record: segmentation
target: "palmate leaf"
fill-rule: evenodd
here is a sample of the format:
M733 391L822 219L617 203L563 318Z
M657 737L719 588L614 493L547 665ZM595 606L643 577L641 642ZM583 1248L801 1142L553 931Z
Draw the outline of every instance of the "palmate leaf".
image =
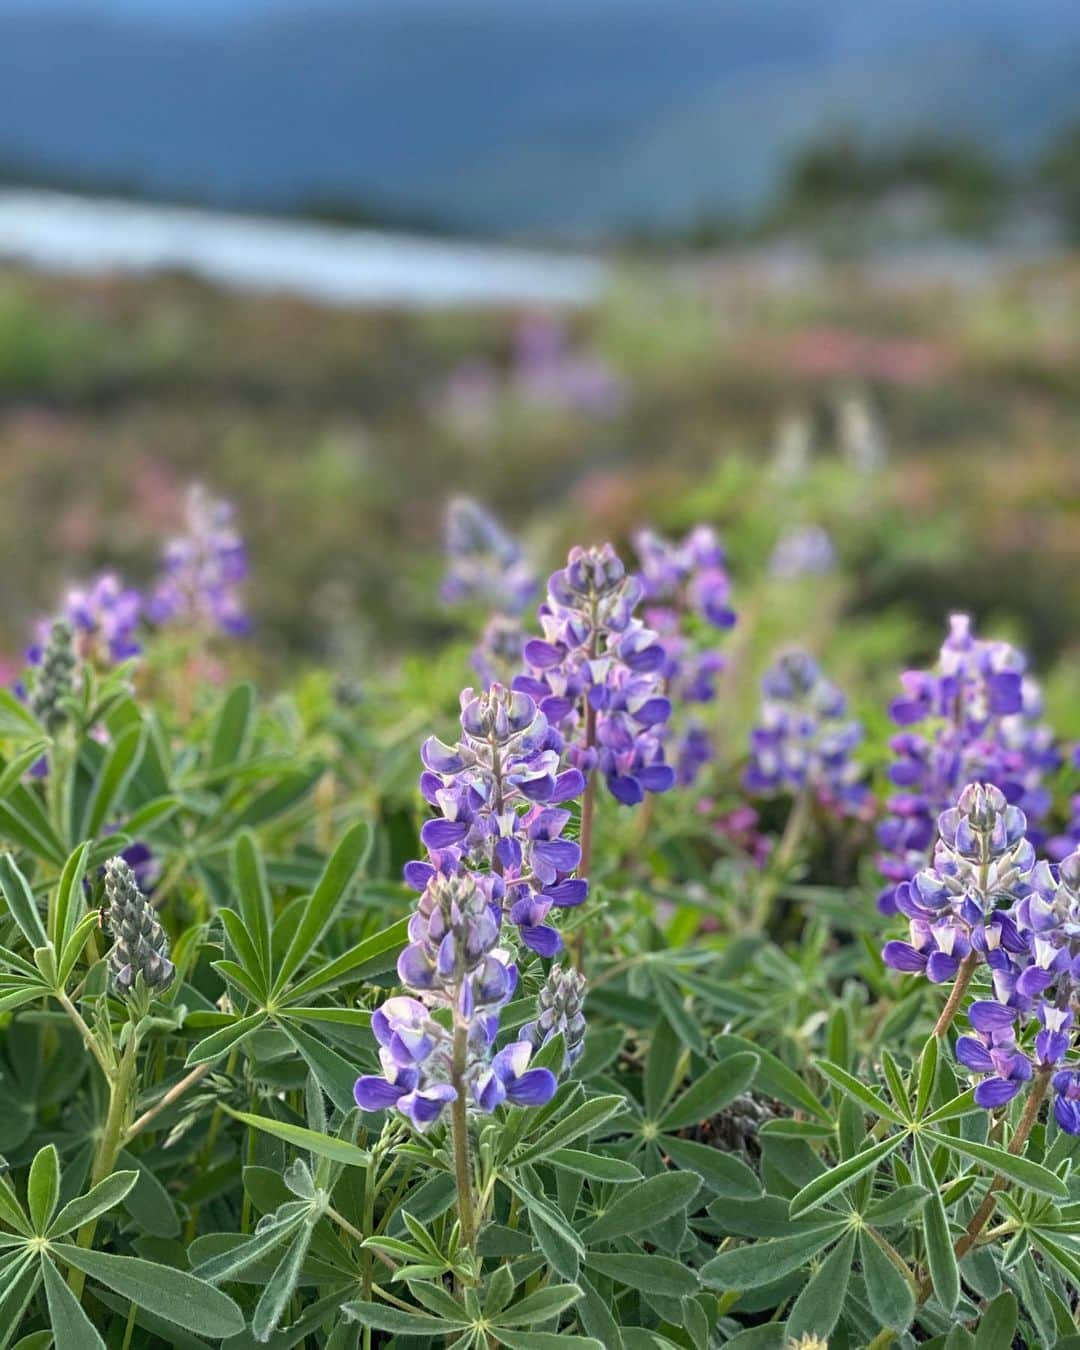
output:
M313 1223L304 1221L299 1226L259 1299L252 1318L252 1333L258 1341L266 1341L277 1326L294 1291L310 1244L313 1231Z
M530 1327L555 1317L582 1298L582 1290L575 1284L553 1284L537 1290L512 1306L494 1316L492 1320L496 1327Z
M393 1307L360 1301L351 1301L341 1305L340 1311L344 1316L374 1329L405 1336L412 1336L427 1339L434 1336L445 1336L454 1330L463 1331L469 1326L467 1321L454 1322L417 1313L408 1313Z
M859 1233L859 1252L868 1301L875 1316L883 1326L899 1331L904 1330L910 1323L915 1311L915 1292L909 1280L898 1268L869 1232L864 1229Z
M625 1108L622 1096L608 1095L590 1099L551 1126L541 1137L520 1150L512 1160L516 1166L543 1157L548 1153L569 1144L575 1139L597 1128Z

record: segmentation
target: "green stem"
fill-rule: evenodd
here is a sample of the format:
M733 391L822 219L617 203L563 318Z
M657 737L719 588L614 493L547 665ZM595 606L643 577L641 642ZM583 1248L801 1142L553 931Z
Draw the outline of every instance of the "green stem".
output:
M134 1026L129 1024L127 1044L121 1058L115 1077L110 1084L109 1106L103 1133L97 1147L91 1171L90 1184L95 1186L111 1174L122 1146L126 1120L129 1112L137 1062L137 1048ZM97 1219L89 1221L80 1228L77 1237L77 1245L85 1249L92 1248ZM72 1267L69 1272L69 1284L77 1299L81 1296L85 1276Z

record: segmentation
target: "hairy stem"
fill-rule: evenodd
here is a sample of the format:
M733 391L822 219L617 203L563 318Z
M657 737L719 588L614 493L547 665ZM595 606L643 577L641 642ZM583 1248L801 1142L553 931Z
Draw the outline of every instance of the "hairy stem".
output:
M933 1037L940 1039L944 1037L956 1014L968 987L978 961L978 954L972 950L961 962L952 989L933 1030Z
M1020 1120L1007 1148L1009 1155L1018 1156L1022 1153L1037 1119L1048 1089L1052 1072L1052 1067L1042 1067L1037 1071ZM962 1259L972 1249L996 1208L996 1194L1009 1183L1000 1173L993 1177L984 1199L963 1233L953 1246L957 1260ZM932 1292L932 1282L927 1275L919 1286L919 1305L923 1304Z
M208 1061L197 1066L171 1088L152 1106L142 1113L125 1131L122 1145L125 1146L163 1111L177 1100L192 1086L201 1079L213 1065Z
M128 1025L128 1040L115 1075L110 1084L109 1106L103 1131L94 1156L90 1179L91 1186L96 1185L111 1174L123 1144L124 1127L130 1104L135 1078L137 1059L137 1048L134 1026ZM78 1246L87 1249L92 1247L97 1221L93 1218L79 1229L76 1240ZM69 1284L76 1297L80 1299L85 1279L84 1274L73 1267L69 1269Z
M455 1027L452 1056L451 1082L457 1094L451 1105L451 1129L456 1188L462 1240L471 1255L475 1255L476 1225L469 1144L465 1074L468 1042L468 1026L459 1021Z

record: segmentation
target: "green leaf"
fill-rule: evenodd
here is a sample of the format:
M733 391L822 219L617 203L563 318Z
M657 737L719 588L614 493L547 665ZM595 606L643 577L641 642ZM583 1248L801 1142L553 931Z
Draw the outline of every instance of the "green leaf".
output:
M2 854L0 858L0 890L3 894L9 911L30 946L35 949L48 947L49 940L32 890L10 854Z
M262 958L249 933L247 925L237 912L223 907L217 912L230 944L243 968L255 1002L261 1004L265 1002L267 976L263 966Z
M353 1301L341 1305L341 1314L365 1326L399 1335L429 1338L433 1336L445 1336L451 1330L465 1328L468 1324L464 1321L457 1323L424 1315L409 1313L384 1305Z
M619 1184L638 1182L642 1180L642 1173L629 1162L601 1154L566 1148L554 1150L543 1161L567 1171L598 1181Z
M267 1018L264 1012L256 1012L246 1017L233 1021L199 1041L188 1054L185 1066L192 1067L201 1063L217 1060L260 1028L266 1024Z
M911 1284L865 1228L859 1233L859 1248L868 1301L876 1319L885 1327L898 1331L906 1329L915 1314L915 1295Z
M956 1306L960 1293L959 1273L943 1202L921 1139L914 1136L914 1155L919 1182L930 1192L923 1212L923 1227L929 1270L937 1298L946 1312L951 1313Z
M330 1100L344 1113L355 1109L354 1087L357 1075L355 1067L320 1039L295 1024L287 1024L283 1018L278 1024L296 1047Z
M290 1003L297 1002L347 981L356 981L391 970L407 940L408 919L402 919L384 930L360 942L337 958L318 968L286 992Z
M85 808L79 833L85 838L95 838L136 771L145 746L146 728L141 722L132 725L119 735L109 748Z
M879 1165L881 1161L895 1150L901 1142L902 1136L895 1136L880 1141L816 1177L800 1189L790 1202L790 1213L793 1218L819 1206L831 1197L849 1186L860 1176Z
M209 769L218 769L237 763L241 758L251 730L255 705L255 690L250 683L244 682L235 686L224 701L213 728L209 759Z
M46 738L33 742L9 761L0 773L0 798L4 798L12 788L19 784L25 774L37 760L47 753L50 743Z
M702 1282L712 1288L743 1291L768 1285L808 1264L822 1249L833 1242L848 1227L845 1221L838 1220L791 1235L728 1250L715 1256L700 1269Z
M753 1079L759 1064L758 1055L746 1052L729 1056L711 1068L666 1109L658 1121L661 1130L672 1131L710 1119L748 1088Z
M242 1123L315 1155L353 1166L367 1167L370 1163L370 1153L345 1140L300 1126L236 1110L223 1104L223 1109L232 1117Z
M778 1098L793 1108L805 1110L829 1124L833 1124L833 1116L803 1081L801 1077L770 1052L742 1037L732 1034L724 1034L714 1039L713 1046L716 1051L750 1051L759 1057L759 1065L755 1080L757 1090Z
M57 974L57 984L59 988L65 987L68 979L91 934L99 925L99 916L97 910L83 915L75 926L61 952Z
M664 1172L650 1178L631 1191L620 1193L614 1201L582 1234L587 1244L611 1240L640 1232L660 1222L674 1214L683 1212L700 1188L700 1179L691 1172Z
M272 906L262 858L252 835L245 830L236 838L232 857L234 881L241 915L248 934L258 955L258 960L264 983L269 981L271 970L271 946Z
M588 1253L584 1256L587 1267L632 1289L645 1289L657 1295L677 1298L697 1292L699 1287L698 1275L683 1263L658 1255L631 1253Z
M867 1223L877 1227L887 1227L903 1222L924 1205L929 1193L924 1187L917 1185L911 1185L900 1187L869 1206L865 1211L863 1217Z
M236 1278L239 1274L286 1242L298 1226L305 1221L302 1211L282 1222L270 1222L255 1235L194 1265L192 1272L196 1277L215 1285Z
M48 1236L53 1237L65 1234L108 1211L123 1200L138 1180L138 1172L133 1170L116 1172L105 1178L84 1194L75 1198L62 1208L48 1229Z
M573 1350L605 1350L602 1344L593 1338L560 1332L555 1333L515 1331L511 1332L500 1329L496 1334L501 1344L511 1350L563 1350L566 1346Z
M646 1060L642 1086L646 1113L651 1120L656 1118L676 1086L681 1073L684 1060L684 1052L678 1036L668 1020L662 1016L655 1028Z
M670 1136L663 1136L659 1142L663 1150L679 1166L696 1173L714 1194L724 1197L747 1199L761 1195L763 1188L760 1180L741 1158L709 1145Z
M85 909L82 886L92 841L88 839L75 849L67 859L56 890L54 903L49 910L49 935L57 951L63 952L69 939Z
M1012 1292L1004 1291L995 1298L987 1307L978 1325L976 1333L976 1350L1012 1350L1018 1318L1018 1303Z
M842 1311L851 1272L856 1236L854 1231L849 1231L824 1261L800 1294L792 1309L786 1325L786 1332L789 1339L796 1342L805 1336L813 1334L826 1341L838 1321Z
M303 912L278 971L273 988L274 995L280 993L295 972L314 950L326 929L332 921L347 890L365 859L371 846L372 832L366 822L361 822L348 831L327 863L322 876Z
M548 1285L527 1296L516 1304L497 1315L493 1320L498 1327L513 1327L535 1325L556 1316L582 1298L582 1290L574 1284Z
M707 1050L705 1035L700 1022L686 1008L682 994L675 984L658 971L654 971L652 983L658 1004L664 1016L678 1035L682 1043L701 1055L705 1055Z
M932 1131L925 1131L925 1137L935 1145L947 1148L974 1161L982 1163L1023 1188L1057 1199L1068 1199L1069 1193L1065 1183L1053 1173L1039 1164L996 1147Z
M905 1118L881 1096L845 1070L840 1067L825 1060L817 1060L814 1067L833 1085L862 1104L867 1110L879 1117L901 1126L906 1124Z
M939 1039L932 1035L925 1044L921 1054L918 1066L918 1081L915 1112L915 1117L920 1120L925 1115L930 1102L937 1070L939 1047Z
M40 1149L35 1156L30 1168L27 1190L28 1208L35 1232L40 1235L44 1235L55 1210L59 1194L60 1171L58 1154L54 1145L50 1144Z
M55 1350L105 1350L105 1344L82 1308L79 1302L50 1259L44 1256L41 1262L50 1323L53 1333Z
M26 705L21 702L10 689L5 686L0 688L0 737L24 739L29 737L39 740L46 738L45 730Z
M33 1229L29 1223L9 1181L6 1177L0 1177L0 1220L7 1224L17 1232L28 1238L33 1235Z
M63 1261L140 1306L196 1335L221 1338L237 1334L244 1329L245 1319L236 1303L213 1286L183 1271L138 1258L88 1250L69 1244L54 1244L52 1251Z
M624 1098L615 1094L590 1099L558 1121L537 1140L524 1148L514 1159L516 1165L542 1157L556 1149L564 1147L580 1136L598 1127L624 1108Z
M983 1110L974 1101L974 1087L971 1087L952 1099L925 1117L924 1124L937 1124L967 1115L979 1113Z
M263 1342L267 1341L279 1322L296 1287L313 1233L313 1224L306 1222L300 1225L261 1294L252 1317L251 1331L256 1340Z

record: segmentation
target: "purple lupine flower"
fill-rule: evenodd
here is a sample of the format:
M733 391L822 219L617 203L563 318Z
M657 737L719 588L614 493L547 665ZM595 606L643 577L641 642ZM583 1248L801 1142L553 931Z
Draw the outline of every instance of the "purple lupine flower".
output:
M448 569L441 590L443 600L451 604L479 602L500 614L509 616L520 615L529 604L537 590L537 580L519 545L481 505L471 498L460 496L452 499L447 508L445 522L445 543Z
M836 552L831 536L820 525L810 524L795 527L780 537L770 556L767 569L773 576L787 580L803 576L827 574L835 569L837 561Z
M718 676L725 667L724 655L709 641L713 629L728 629L735 624L735 614L729 603L730 587L724 551L713 529L699 525L677 544L649 530L641 530L633 538L644 596L644 618L664 649L665 660L661 670L664 690L677 708L684 704L709 702L716 698ZM713 758L713 746L706 730L698 723L670 728L676 737L674 755L676 778L681 787L693 784L701 768Z
M751 735L750 761L743 780L746 790L755 795L794 794L809 788L819 803L838 814L860 813L869 802L869 793L852 754L864 738L861 723L846 717L846 700L839 688L825 677L817 663L806 653L795 649L782 655L762 679L763 696L759 720Z
M548 920L551 910L581 904L587 896L587 882L573 876L582 858L579 844L563 837L571 818L565 804L580 795L586 782L580 769L562 765L562 740L528 694L496 685L482 694L466 688L461 695L461 736L454 746L430 736L422 747L421 793L437 814L423 824L420 838L428 852L428 861L409 864L405 879L423 889L437 872L450 875L466 870L484 872L493 904L499 906L516 926L525 945L547 958L561 950L562 938Z
M984 1075L976 1090L975 1101L990 1110L1008 1103L1033 1074L1032 1058L1017 1047L1034 1026L1034 1062L1043 1073L1067 1064L1080 984L1080 850L1056 865L1036 861L1022 810L1008 803L999 787L972 783L962 791L956 807L941 814L933 866L896 887L896 904L910 921L910 942L889 941L882 952L887 965L907 973L923 973L940 984L955 978L963 959L987 966L993 998L976 1000L967 1011L975 1035L958 1038L957 1059L972 1072ZM1074 1111L1067 1097L1060 1110L1071 1122Z
M601 548L571 550L566 567L551 575L546 602L537 611L544 637L529 640L524 647L525 673L514 679L513 688L534 698L561 746L566 762L586 775L599 771L612 795L623 804L637 804L647 792L663 792L674 786L675 774L665 757L664 730L672 705L663 691L664 650L656 635L634 616L644 590L638 578L630 577L609 543Z
M154 588L147 605L148 615L155 624L178 624L236 636L246 635L251 627L242 596L242 585L248 574L247 551L233 524L233 509L230 503L210 497L202 486L195 484L186 495L186 532L169 541L164 552L164 573Z
M953 618L935 671L908 671L901 678L903 694L891 704L890 714L900 730L890 743L894 758L888 775L899 791L886 801L887 814L878 827L879 869L888 883L878 899L883 913L896 914L896 888L925 865L934 840L934 817L954 800L962 784L976 780L997 784L1009 802L1025 811L1033 844L1040 841L1039 825L1052 803L1043 781L1060 763L1052 733L1041 720L1042 700L1037 684L1025 672L1025 657L1008 643L980 640L972 634L969 616L957 614Z
M1063 1069L1053 1075L1051 1082L1055 1093L1053 1108L1055 1119L1062 1130L1071 1135L1080 1135L1080 1068Z
M409 923L409 941L398 960L398 977L410 994L391 996L373 1015L372 1028L379 1045L381 1074L360 1076L354 1088L355 1100L364 1111L396 1108L422 1133L438 1122L445 1107L464 1092L469 1108L488 1114L505 1101L518 1105L542 1105L551 1099L558 1083L549 1069L530 1067L533 1045L521 1039L495 1051L500 1013L517 988L518 970L509 952L500 946L502 909L494 897L499 877L481 878L463 872L450 876L433 873ZM455 1041L464 1044L464 1063L455 1064Z
M522 320L515 335L514 364L511 389L524 401L545 408L574 411L593 417L609 417L617 414L626 401L627 391L624 382L606 362L593 354L578 354L571 349L565 324L549 315L531 315Z
M118 664L140 653L141 648L136 636L142 610L142 599L136 590L126 587L115 573L105 572L88 585L70 588L63 599L62 616L72 631L75 655L81 662L101 668ZM52 624L44 620L38 627L36 640L26 652L30 666L38 666L42 660Z
M970 1071L984 1076L975 1088L974 1098L977 1104L987 1110L997 1109L1013 1099L1034 1073L1030 1061L1016 1046L1014 1025L1018 1012L992 1001L972 1003L968 1016L976 1035L959 1037L956 1044L956 1058Z

